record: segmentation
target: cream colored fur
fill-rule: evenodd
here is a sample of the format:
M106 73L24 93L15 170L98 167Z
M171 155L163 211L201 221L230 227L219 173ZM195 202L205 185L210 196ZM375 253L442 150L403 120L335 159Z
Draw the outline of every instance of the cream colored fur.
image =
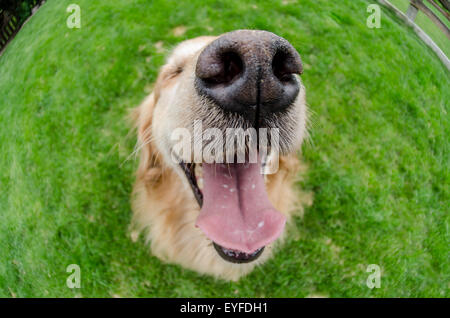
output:
M186 121L191 112L197 112L202 106L195 92L192 82L197 57L202 48L216 38L212 37L200 37L182 43L174 51L161 71L156 82L153 93L134 111L133 115L137 129L140 160L133 193L132 204L133 212L132 235L135 239L139 233L144 233L146 241L150 244L152 253L164 261L177 264L195 271L228 280L236 280L248 273L257 265L262 263L272 256L274 247L283 240L284 235L273 245L267 246L262 255L255 262L244 264L233 264L222 259L215 250L210 240L194 225L199 212L199 206L186 179L177 165L172 162L169 157L170 142L167 136L174 127L187 126ZM295 151L280 157L279 169L277 173L268 176L266 185L270 200L277 209L286 215L289 223L294 212L302 212L302 204L309 204L310 199L306 197L302 202L294 184L300 168L300 164ZM300 111L298 139L302 140L306 130L306 110L304 88L298 102Z

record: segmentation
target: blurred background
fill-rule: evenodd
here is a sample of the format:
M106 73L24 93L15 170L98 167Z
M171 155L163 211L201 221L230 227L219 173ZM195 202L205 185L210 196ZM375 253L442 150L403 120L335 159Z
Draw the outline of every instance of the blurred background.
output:
M449 238L450 174L449 71L444 60L392 8L375 1L355 0L191 1L135 0L90 1L86 0L1 1L0 6L0 239L0 297L450 297ZM311 203L289 228L288 239L271 260L238 282L223 282L161 261L151 255L143 241L131 242L129 230L131 215L130 196L137 160L130 157L136 141L126 116L150 92L158 71L172 48L180 41L202 35L212 35L243 28L269 30L289 40L301 55L305 70L302 76L310 111L310 136L299 155L307 167L297 185L311 196ZM450 55L448 1L421 1L391 0L392 4L425 32L445 55ZM81 288L68 288L66 267L75 263L81 268ZM381 288L370 288L367 284L369 264L377 264L381 270Z

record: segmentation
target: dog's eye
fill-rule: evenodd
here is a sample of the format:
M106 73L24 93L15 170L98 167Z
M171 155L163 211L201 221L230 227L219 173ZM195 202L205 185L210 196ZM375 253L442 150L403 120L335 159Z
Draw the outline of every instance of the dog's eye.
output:
M183 69L183 67L181 66L177 66L170 75L170 78L173 78L177 76L182 73Z
M175 71L175 74L178 75L183 72L183 67L182 66L178 66Z

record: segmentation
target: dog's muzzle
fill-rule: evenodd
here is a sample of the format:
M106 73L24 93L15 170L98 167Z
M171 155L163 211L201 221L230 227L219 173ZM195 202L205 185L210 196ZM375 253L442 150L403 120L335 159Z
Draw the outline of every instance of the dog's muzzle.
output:
M285 109L293 103L298 94L300 86L295 74L302 74L302 64L299 54L288 41L272 33L266 31L238 30L221 36L206 47L199 56L196 67L196 88L199 95L208 98L224 110L238 113L257 125L257 119Z

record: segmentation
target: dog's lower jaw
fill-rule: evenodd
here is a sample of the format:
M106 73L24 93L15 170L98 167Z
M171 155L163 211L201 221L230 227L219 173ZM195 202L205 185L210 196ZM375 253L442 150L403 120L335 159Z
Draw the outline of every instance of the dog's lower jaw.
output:
M283 242L284 233L272 244L267 246L259 258L252 262L241 264L233 264L221 258L210 241L199 228L194 226L199 213L199 206L186 179L171 169L166 167L162 175L155 182L144 177L137 179L134 189L133 208L133 233L144 233L146 242L150 244L152 253L165 262L178 264L199 273L210 275L220 279L235 281L249 273L257 266L265 262L273 255L273 250ZM298 197L293 188L293 182L299 160L293 157L288 160L281 158L280 169L276 174L270 175L267 187L270 200L277 209L287 216L288 223L293 210L295 201Z
M212 243L195 224L199 211L197 202L189 196L174 198L170 207L166 202L161 202L162 197L153 192L147 192L144 185L137 182L135 190L133 227L134 231L145 233L145 240L150 244L152 254L166 262L178 264L184 267L200 273L210 275L220 279L235 281L252 271L255 267L270 258L273 250L269 245L255 262L241 264L233 264L221 258L215 249ZM187 193L185 186L180 183L178 191Z

